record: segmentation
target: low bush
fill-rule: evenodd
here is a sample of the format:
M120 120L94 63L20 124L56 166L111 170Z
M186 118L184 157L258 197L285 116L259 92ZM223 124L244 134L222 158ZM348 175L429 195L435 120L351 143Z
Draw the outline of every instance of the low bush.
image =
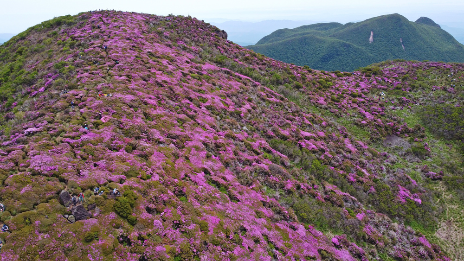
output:
M201 220L200 222L199 220L199 225L200 229L202 232L206 232L209 231L209 226L207 221Z
M84 237L84 241L86 242L90 242L97 238L98 238L98 232L93 232L89 231L85 233Z
M117 202L113 206L116 213L120 216L124 218L126 218L130 215L132 214L132 208L130 204L128 199L125 197L120 197Z
M132 216L133 209L135 206L136 201L138 197L136 193L135 193L131 190L126 190L123 194L123 196L119 197L113 206L114 211L120 216L125 219L130 223L128 224L135 225L137 222L137 218L134 216Z
M305 223L313 225L319 230L323 231L327 231L331 230L333 233L335 229L339 231L343 226L343 212L339 208L331 206L327 204L319 203L313 198L308 197L308 198L297 200L293 206L292 206L299 220Z
M423 106L419 113L421 119L424 124L431 132L440 137L447 139L464 140L464 118L461 116L464 115L464 107L456 107L451 104L435 104L437 105Z
M455 190L460 190L464 189L464 177L451 177L445 176L444 178L443 176L443 181L444 181L448 188Z
M130 223L133 227L137 222L137 217L133 216L134 215L129 215L127 218L129 225Z
M424 148L424 146L420 144L413 144L415 145L411 147L411 152L416 156L421 159L423 159L430 155L430 152Z

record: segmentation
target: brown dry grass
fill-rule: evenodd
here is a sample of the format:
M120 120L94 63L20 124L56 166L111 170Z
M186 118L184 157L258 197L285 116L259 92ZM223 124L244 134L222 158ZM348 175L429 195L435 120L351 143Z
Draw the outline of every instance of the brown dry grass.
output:
M446 252L450 254L450 257L454 260L459 261L464 260L464 210L460 204L453 204L459 202L455 195L448 192L443 184L438 188L442 193L442 202L445 206L446 210L445 213L444 218L439 224L435 236L441 241L440 244Z

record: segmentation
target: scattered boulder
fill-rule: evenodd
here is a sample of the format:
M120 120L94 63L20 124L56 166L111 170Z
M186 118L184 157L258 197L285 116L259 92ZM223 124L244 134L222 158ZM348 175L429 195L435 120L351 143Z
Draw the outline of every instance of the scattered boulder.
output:
M220 37L224 39L227 40L228 35L226 31L222 30L221 31L220 30L218 34L219 36Z
M421 161L418 157L411 153L408 153L404 155L404 159L409 162L413 163L414 162L420 163Z
M76 221L88 219L90 216L89 212L83 207L85 206L79 205L74 208L73 207L72 213L74 216Z
M95 217L99 215L101 211L99 207L96 207L94 211L93 217L94 216Z
M383 145L387 147L402 147L404 151L405 150L409 149L411 146L406 140L402 138L395 135L390 135L386 137L387 138L383 141Z
M63 214L64 218L65 218L71 223L75 223L75 221L76 221L74 216L73 215L69 215L65 214L64 216Z
M75 217L73 215L69 215L67 219L70 223L75 223L76 221Z
M59 202L66 207L68 207L71 203L72 198L71 198L70 194L66 191L63 190L59 195Z
M95 203L93 204L89 204L87 207L88 210L90 211L95 209L96 208L96 204Z

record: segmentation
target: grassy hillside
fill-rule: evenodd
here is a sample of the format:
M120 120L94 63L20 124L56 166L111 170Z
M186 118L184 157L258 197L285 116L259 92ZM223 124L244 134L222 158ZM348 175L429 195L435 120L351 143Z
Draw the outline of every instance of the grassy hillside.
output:
M416 22L411 22L402 16L397 14L372 18L362 22L343 25L336 23L320 24L298 27L300 28L279 30L265 37L255 45L246 47L258 52L282 61L299 65L307 65L313 68L334 71L332 70L350 71L366 66L372 63L391 59L424 60L454 62L464 62L464 47L449 34L438 26L431 20L423 17ZM341 44L334 46L332 42L337 41L347 42L365 53L356 52L356 59L353 59L353 53L344 49L345 45ZM326 41L309 42L305 39L309 37L318 37ZM373 43L368 42L371 31L373 32Z
M0 215L0 226L6 224L10 228L0 234L3 244L0 255L5 260L354 260L463 260L463 250L463 133L462 106L464 99L464 64L391 60L350 73L320 71L284 63L264 56L227 41L219 29L191 17L154 15L111 11L101 11L57 18L35 26L16 36L0 47L0 201L6 208ZM82 196L74 204L71 196Z

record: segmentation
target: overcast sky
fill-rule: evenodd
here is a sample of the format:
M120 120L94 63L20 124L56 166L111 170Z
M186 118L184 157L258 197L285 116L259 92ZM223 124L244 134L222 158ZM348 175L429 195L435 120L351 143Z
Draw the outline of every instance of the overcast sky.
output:
M373 0L284 0L235 0L231 1L191 0L165 0L161 1L155 0L78 0L1 0L0 19L0 33L12 33L16 34L25 30L29 27L58 16L99 9L111 9L140 12L161 15L173 14L178 15L190 15L209 22L224 20L236 20L253 21L286 19L291 20L331 21L343 23L361 21L373 17L386 14L398 13L413 21L422 16L428 17L438 23L464 27L464 1L460 0Z

